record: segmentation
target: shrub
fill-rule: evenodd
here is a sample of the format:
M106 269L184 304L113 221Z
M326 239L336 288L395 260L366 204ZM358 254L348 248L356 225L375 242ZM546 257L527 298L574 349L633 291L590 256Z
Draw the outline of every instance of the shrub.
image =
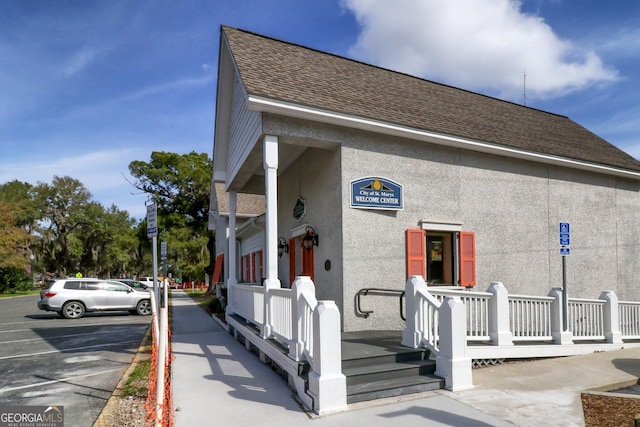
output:
M4 293L7 292L25 292L30 290L32 286L32 280L31 278L24 269L15 267L0 267L0 292Z
M209 309L211 313L215 314L224 312L224 309L221 302L218 298L214 297L213 297L209 303Z

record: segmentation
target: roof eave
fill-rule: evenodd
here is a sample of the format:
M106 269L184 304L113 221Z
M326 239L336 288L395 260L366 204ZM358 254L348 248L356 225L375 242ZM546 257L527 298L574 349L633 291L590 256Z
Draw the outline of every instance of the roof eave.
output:
M340 113L281 101L249 94L247 106L250 110L322 122L330 124L370 131L442 145L485 153L555 165L627 178L636 180L640 180L640 172L621 168L563 157L517 149L496 144L428 131L370 119Z

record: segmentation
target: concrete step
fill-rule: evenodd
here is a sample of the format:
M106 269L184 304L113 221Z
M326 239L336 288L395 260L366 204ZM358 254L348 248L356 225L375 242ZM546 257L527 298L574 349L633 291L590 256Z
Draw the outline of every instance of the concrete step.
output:
M347 403L352 403L372 400L409 394L442 389L444 386L444 380L434 375L423 375L417 376L370 382L362 384L347 385Z
M415 360L411 361L374 364L343 369L343 373L346 377L347 385L361 384L404 378L408 378L431 374L435 373L435 362L430 360Z

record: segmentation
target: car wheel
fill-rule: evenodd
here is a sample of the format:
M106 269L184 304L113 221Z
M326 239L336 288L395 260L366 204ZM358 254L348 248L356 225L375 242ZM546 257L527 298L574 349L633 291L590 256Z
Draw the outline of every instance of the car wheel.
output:
M136 311L138 315L149 315L152 313L152 309L150 301L145 299L146 300L143 300L139 301L136 307Z
M75 301L71 301L64 304L62 308L62 314L65 318L70 319L75 319L79 318L83 316L85 312L85 308L83 304L79 302Z

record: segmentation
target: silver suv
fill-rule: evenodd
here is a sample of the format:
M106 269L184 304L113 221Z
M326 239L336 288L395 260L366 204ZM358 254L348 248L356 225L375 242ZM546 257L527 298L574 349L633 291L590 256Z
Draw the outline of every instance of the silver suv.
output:
M116 311L125 310L142 315L148 315L152 312L149 293L144 291L138 291L118 281L86 278L71 278L57 280L41 290L37 308L47 311L54 311L65 318L74 319L82 317L86 312L111 310Z

